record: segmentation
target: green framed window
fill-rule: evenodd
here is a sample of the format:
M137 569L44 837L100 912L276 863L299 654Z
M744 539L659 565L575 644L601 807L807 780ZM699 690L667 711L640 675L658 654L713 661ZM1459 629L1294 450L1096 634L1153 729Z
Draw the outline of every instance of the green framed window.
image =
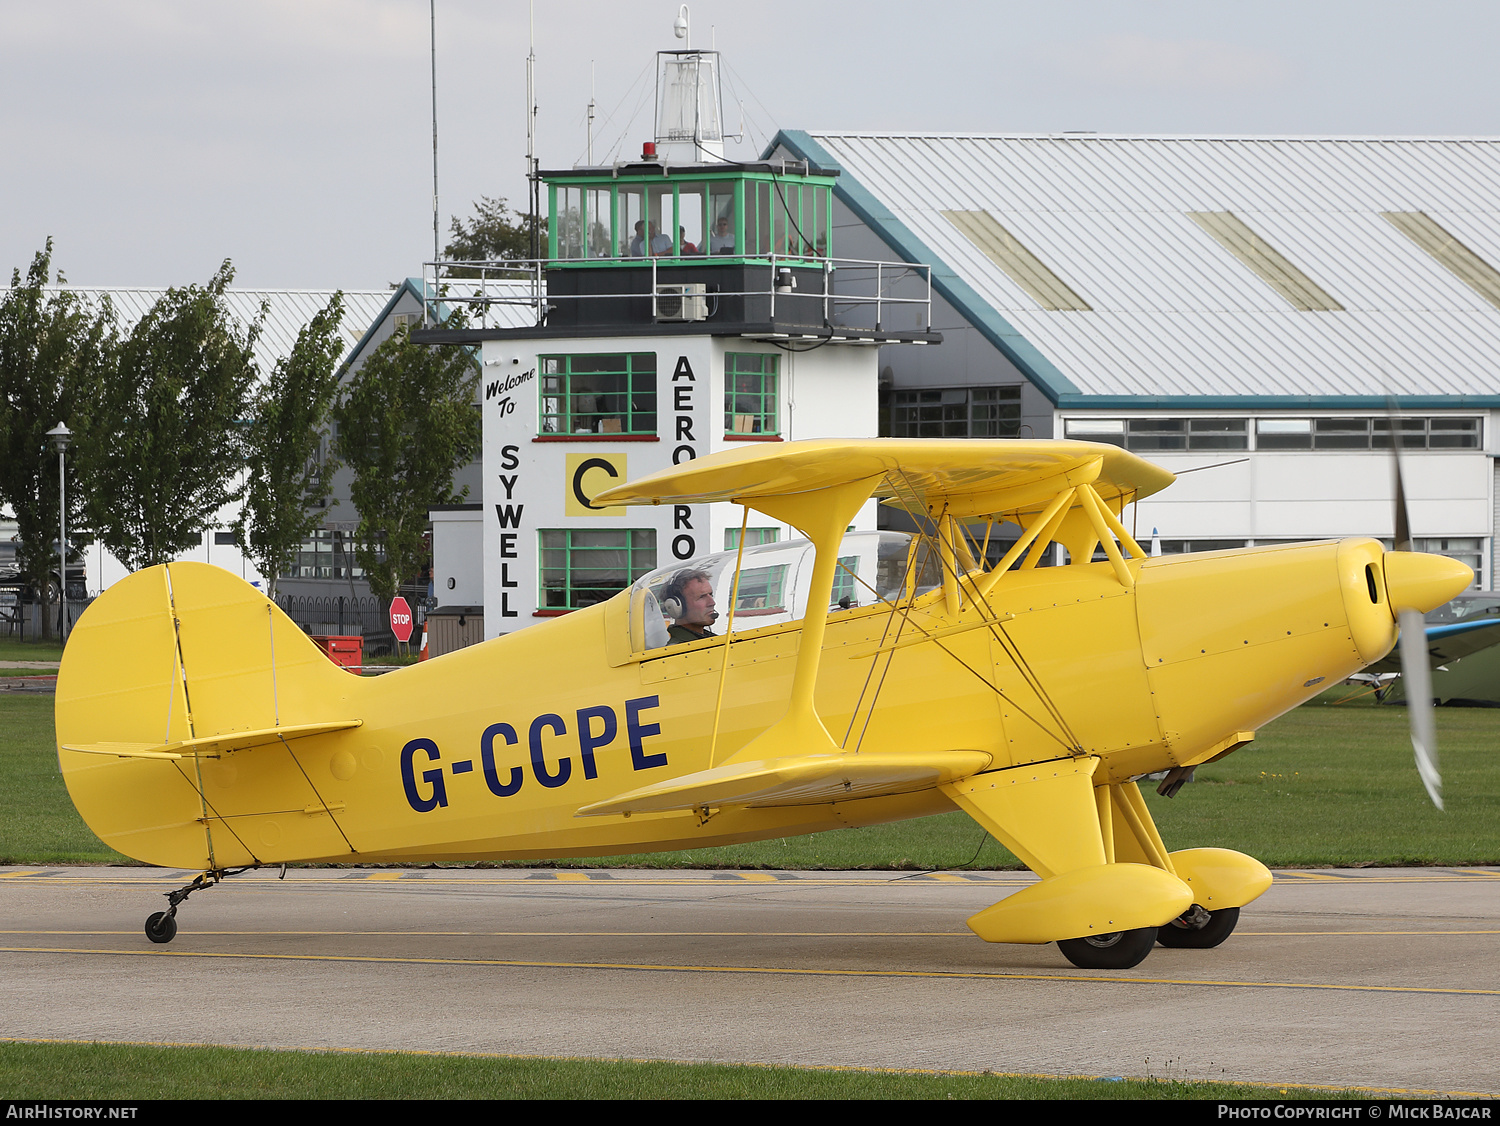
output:
M745 547L752 547L779 541L780 531L779 527L751 527L745 529ZM725 550L737 551L740 545L740 528L727 528L725 532Z
M838 557L838 566L834 576L830 599L830 607L838 607L843 599L847 598L851 606L859 604L859 592L857 578L860 560L859 556Z
M652 353L541 356L542 381L539 428L540 434L598 434L655 435L657 427L656 388L656 356Z
M652 529L620 529L600 530L565 529L539 531L541 600L543 609L579 609L605 601L656 567L656 531Z
M632 259L667 258L678 264L705 255L727 255L742 259L770 256L816 259L831 256L832 186L797 176L760 174L748 176L725 174L676 178L623 179L549 183L548 258L560 263L579 264L608 258L611 264L630 265Z
M789 569L787 563L766 567L748 568L740 575L735 607L735 613L750 612L772 613L783 612L788 608L786 600L788 594L786 581Z
M725 434L731 434L779 435L779 355L758 353L727 353L725 359Z

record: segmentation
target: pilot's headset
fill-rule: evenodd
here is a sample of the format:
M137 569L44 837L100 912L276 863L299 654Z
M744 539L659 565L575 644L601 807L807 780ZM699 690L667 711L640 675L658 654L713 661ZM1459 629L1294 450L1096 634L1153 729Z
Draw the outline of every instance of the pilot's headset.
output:
M687 572L680 572L665 585L660 596L660 605L663 616L675 621L681 618L685 610L683 584L680 576Z

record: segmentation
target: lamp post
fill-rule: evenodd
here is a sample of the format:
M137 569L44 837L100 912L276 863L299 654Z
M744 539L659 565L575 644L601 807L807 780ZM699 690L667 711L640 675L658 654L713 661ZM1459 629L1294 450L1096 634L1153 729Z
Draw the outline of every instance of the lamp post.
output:
M60 538L59 543L60 569L60 641L66 642L67 627L66 558L67 554L66 537L65 456L66 449L70 443L72 435L63 421L57 427L47 432L46 436L51 439L59 455Z

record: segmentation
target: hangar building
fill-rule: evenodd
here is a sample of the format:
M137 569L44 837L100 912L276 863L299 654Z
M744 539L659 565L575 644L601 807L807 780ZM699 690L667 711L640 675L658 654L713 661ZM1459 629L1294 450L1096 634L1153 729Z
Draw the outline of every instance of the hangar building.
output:
M880 433L899 436L1064 437L1113 442L1187 477L1139 506L1137 529L1144 537L1157 528L1165 551L1199 550L1339 536L1393 534L1390 440L1398 432L1417 548L1459 557L1489 587L1496 560L1496 449L1492 431L1500 385L1500 140L1477 138L1321 138L831 133L784 130L764 153L835 172L833 229L843 255L932 264L932 326L944 340L941 348L881 347Z

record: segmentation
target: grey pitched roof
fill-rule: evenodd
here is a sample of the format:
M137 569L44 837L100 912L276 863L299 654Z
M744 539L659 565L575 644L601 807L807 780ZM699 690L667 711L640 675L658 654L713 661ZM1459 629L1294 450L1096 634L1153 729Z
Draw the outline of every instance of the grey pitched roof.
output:
M772 142L841 172L836 192L904 258L934 264L934 285L1018 363L1055 402L1084 405L1374 405L1393 393L1410 405L1500 406L1500 138L1325 138L815 133L788 130Z

